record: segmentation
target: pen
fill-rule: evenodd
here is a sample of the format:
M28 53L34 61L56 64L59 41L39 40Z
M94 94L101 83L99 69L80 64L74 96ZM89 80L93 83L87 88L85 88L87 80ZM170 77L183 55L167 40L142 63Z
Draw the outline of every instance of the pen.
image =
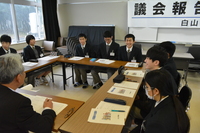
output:
M113 112L126 112L123 110L110 110Z
M71 108L64 117L65 118L66 118L73 113L75 107L73 108Z

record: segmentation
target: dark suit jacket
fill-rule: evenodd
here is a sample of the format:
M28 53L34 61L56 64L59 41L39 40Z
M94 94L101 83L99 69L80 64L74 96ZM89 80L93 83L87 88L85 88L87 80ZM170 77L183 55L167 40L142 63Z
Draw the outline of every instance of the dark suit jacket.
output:
M176 66L173 58L169 58L163 67L165 69L172 75L175 81L179 80L178 79L178 74Z
M23 58L24 62L30 61L30 59L37 59L33 50L31 46L29 45L27 46L23 49ZM40 54L44 53L43 52L40 46L35 45L35 48L37 51L40 59Z
M109 48L108 53L106 51L106 43L105 42L100 44L99 47L99 49L97 55L98 58L108 59L113 60L117 60L118 58L118 54L119 44L113 41L112 42ZM115 55L113 56L110 55L111 52L114 52Z
M144 127L146 128L145 133L178 133L178 125L177 121L176 112L174 106L173 99L170 97L168 97L161 102L154 108L151 111L146 117L144 120ZM145 131L141 132L144 133L144 132Z
M27 98L18 93L13 91L6 87L2 85L0 85L0 111L1 109L0 118L0 132L3 133L26 133L29 131L27 130L32 131L38 133L51 133L51 132L56 115L54 111L50 109L47 109L42 112L42 116L34 111L32 106L31 105L31 100Z
M0 47L0 56L6 54L6 53L2 47ZM10 47L10 52L13 53L17 53L17 51L15 49L11 48Z
M118 60L125 61L129 61L130 62L133 58L134 56L136 60L136 62L142 62L142 53L140 48L133 46L132 50L130 54L129 59L128 58L127 53L126 46L122 46L119 48L118 59Z
M84 50L84 54L81 46L81 44L78 44L76 47L76 54L74 55L78 56L85 57L85 55L89 55L90 58L93 58L92 51L90 44L87 43L85 46Z
M92 50L93 50L90 44L86 43L84 50L84 54L81 46L81 44L76 45L76 55L75 53L76 56L85 57L85 55L89 55L90 58L94 58L95 56ZM78 69L79 68L88 70L91 69L91 66L81 65L76 64L75 67L76 68Z

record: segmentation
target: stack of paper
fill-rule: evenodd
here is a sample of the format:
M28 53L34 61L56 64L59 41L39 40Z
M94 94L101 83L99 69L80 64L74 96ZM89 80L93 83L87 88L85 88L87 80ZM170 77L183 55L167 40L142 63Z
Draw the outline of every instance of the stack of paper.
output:
M25 62L21 64L24 66L33 66L39 64L37 63L29 62Z
M120 87L130 89L135 89L135 90L139 87L139 83L136 82L124 81L120 83L115 83L114 86L116 87Z
M124 73L124 75L132 76L137 77L144 77L144 73L145 74L142 70L126 70Z
M46 57L38 58L38 60L49 60L54 59L60 57L58 56L44 56Z
M70 60L80 60L84 58L85 57L81 57L75 56L69 59Z
M116 61L113 60L105 59L98 59L96 62L104 64L110 64Z
M124 66L129 67L138 67L139 63L127 62L128 63Z
M35 111L41 114L43 110L43 104L45 100L47 97L30 95L22 93L21 94L27 97L31 100L31 104L33 107L34 111ZM64 108L68 106L67 104L56 102L53 101L53 109L56 113L56 115L60 113Z
M124 125L125 121L126 116L127 117L130 107L130 106L121 105L117 104L110 103L102 101L101 101L96 108L92 108L88 119L89 122L98 123L107 124Z
M133 97L135 94L136 90L128 89L120 87L113 86L106 92L113 94L122 96L129 97L133 98Z

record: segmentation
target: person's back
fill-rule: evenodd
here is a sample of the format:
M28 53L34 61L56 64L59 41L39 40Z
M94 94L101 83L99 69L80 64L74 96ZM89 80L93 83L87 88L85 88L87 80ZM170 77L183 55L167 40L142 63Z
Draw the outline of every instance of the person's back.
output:
M156 101L150 112L144 119L142 123L141 128L142 133L188 133L189 131L190 124L189 119L181 103L178 98L174 96L173 87L170 74L166 71L160 70L154 70L147 73L144 80L145 81L144 86L145 92L148 98ZM136 133L137 129L135 129L130 133Z
M0 111L1 109L0 118L0 132L3 133L28 133L28 131L36 132L37 133L51 133L51 132L56 115L54 111L52 110L53 106L52 100L50 99L46 99L43 104L43 106L44 110L43 110L42 114L36 113L33 109L30 99L14 91L23 84L26 76L23 65L22 64L20 55L14 54L6 54L1 56L0 57L0 74L1 72L0 79Z
M168 54L168 59L166 63L164 64L163 68L167 70L173 77L176 82L180 79L178 79L178 74L177 70L173 57L174 53L176 49L176 47L172 42L168 41L164 42L163 42L160 44L158 45L160 46L166 49L166 50ZM179 83L176 84L179 85Z

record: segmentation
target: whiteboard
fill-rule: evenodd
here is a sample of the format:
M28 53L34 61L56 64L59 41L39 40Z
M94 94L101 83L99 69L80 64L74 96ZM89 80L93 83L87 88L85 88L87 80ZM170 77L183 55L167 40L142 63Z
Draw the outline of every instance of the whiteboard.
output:
M157 41L175 41L176 43L180 42L178 43L182 43L184 44L186 42L191 43L195 43L200 42L200 29L198 28L159 28L158 31Z
M157 41L157 28L140 27L130 27L129 29L129 33L134 35L135 36L135 40L138 41Z

